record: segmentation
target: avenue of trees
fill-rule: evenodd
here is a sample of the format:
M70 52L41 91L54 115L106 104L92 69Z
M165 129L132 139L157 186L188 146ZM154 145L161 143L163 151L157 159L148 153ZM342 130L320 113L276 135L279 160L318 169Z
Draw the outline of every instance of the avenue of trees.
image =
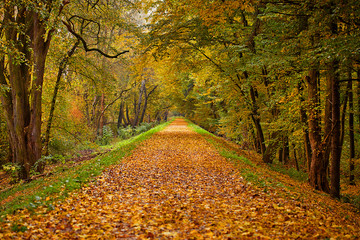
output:
M313 188L329 193L336 198L340 198L340 175L350 184L355 184L359 177L360 115L360 2L356 0L293 1L283 0L256 1L212 0L119 1L115 0L17 0L0 2L0 30L1 38L0 61L0 83L2 110L0 114L1 142L1 161L17 164L20 178L28 179L33 168L38 172L44 171L42 157L76 145L87 148L110 131L115 135L118 129L137 126L142 123L166 119L169 112L179 113L212 132L237 142L242 148L258 152L266 164L278 162L308 173L309 183Z
M179 110L205 128L236 141L246 148L254 149L261 154L264 162L271 164L276 160L287 165L291 164L308 172L310 185L319 190L330 193L334 197L340 197L340 173L346 175L349 184L355 184L355 174L359 172L355 159L359 158L360 104L359 29L360 25L358 1L298 1L276 0L267 1L195 0L159 1L150 5L152 15L147 42L149 50L164 66L159 73Z

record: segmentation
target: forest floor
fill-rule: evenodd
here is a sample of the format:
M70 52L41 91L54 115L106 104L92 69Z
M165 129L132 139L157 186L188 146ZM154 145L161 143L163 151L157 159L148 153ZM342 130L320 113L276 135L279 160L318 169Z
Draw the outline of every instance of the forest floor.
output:
M258 186L249 182L247 177L242 176L245 165L238 162L233 162L221 155L216 145L220 143L203 136L190 128L185 120L177 119L170 125L143 142L131 154L123 159L121 163L107 168L96 180L73 192L64 200L58 203L51 209L39 207L30 211L26 209L20 210L15 214L6 216L0 224L0 239L22 238L27 239L206 239L360 239L360 213L350 205L332 199L326 195L317 193L308 188L287 180L278 187L271 185ZM248 156L238 156L242 161L259 174L260 168L246 160ZM268 170L260 173L272 175ZM284 177L278 176L279 181Z

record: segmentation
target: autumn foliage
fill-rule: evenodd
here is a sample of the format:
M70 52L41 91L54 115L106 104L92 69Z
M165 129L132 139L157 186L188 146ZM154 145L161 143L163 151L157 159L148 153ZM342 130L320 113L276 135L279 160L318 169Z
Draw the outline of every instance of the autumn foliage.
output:
M64 201L56 205L53 210L39 208L33 213L23 209L15 215L9 215L1 224L0 236L4 239L10 239L14 237L26 239L73 239L77 238L96 239L155 239L159 238L172 239L298 239L322 239L327 238L354 239L360 236L359 215L349 208L328 198L328 204L320 204L312 199L313 193L306 189L302 189L309 198L303 198L289 190L285 196L282 191L271 188L266 189L255 186L244 179L239 173L239 169L219 154L214 146L201 135L191 130L183 119L178 119L165 129L144 142L118 165L109 168L93 182L79 191L73 193Z

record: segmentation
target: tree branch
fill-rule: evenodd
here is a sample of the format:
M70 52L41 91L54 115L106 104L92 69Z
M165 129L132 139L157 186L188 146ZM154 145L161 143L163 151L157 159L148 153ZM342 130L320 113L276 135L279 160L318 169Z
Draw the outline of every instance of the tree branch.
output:
M126 53L130 51L128 50L126 50L121 52L114 55L110 55L105 53L99 49L95 48L89 48L85 40L77 33L75 31L71 25L71 24L68 23L64 21L62 21L65 26L67 27L68 31L76 37L81 42L83 46L85 51L88 52L95 51L108 58L116 58L121 55Z

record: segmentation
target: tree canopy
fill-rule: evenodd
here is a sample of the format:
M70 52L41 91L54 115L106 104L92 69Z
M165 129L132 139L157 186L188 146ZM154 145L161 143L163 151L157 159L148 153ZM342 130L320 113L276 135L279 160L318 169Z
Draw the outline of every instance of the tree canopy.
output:
M210 131L238 143L239 147L256 152L261 155L263 162L270 164L278 163L307 173L311 187L330 193L334 197L340 197L340 175L345 172L350 184L356 184L355 174L359 175L360 87L359 49L360 19L359 0L296 1L278 0L267 1L199 0L132 1L86 0L20 0L0 2L1 37L0 74L2 111L0 115L2 136L8 140L0 142L7 149L0 153L2 162L10 162L19 166L19 178L29 179L32 171L43 172L45 165L45 156L57 154L73 154L74 145L79 145L78 151L103 143L107 136L124 136L145 122L161 121L171 115L183 115Z

